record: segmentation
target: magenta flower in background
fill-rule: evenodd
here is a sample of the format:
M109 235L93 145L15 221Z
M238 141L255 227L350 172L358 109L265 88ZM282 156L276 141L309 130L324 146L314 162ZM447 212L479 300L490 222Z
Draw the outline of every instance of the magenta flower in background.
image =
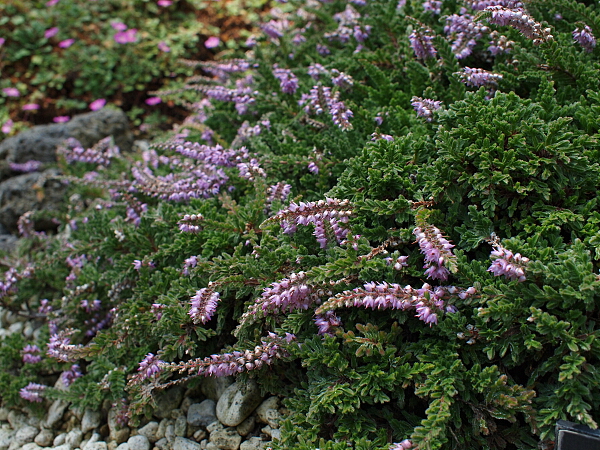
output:
M147 99L146 99L145 103L149 105L156 105L160 103L162 101L160 97L151 97Z
M158 6L165 7L171 6L172 2L173 4L172 0L160 0L157 2Z
M17 88L11 87L7 88L2 89L2 90L6 96L11 97L19 97L20 95L20 93Z
M41 107L38 104L34 103L30 103L23 105L22 110L25 111L37 110Z
M114 36L114 40L118 43L121 44L132 43L136 42L137 38L137 29L127 29L129 30L117 32Z
M57 116L53 118L53 121L56 123L64 123L69 121L70 119L70 117L68 116Z
M5 38L0 38L0 48L5 42Z
M45 6L48 7L56 5L60 0L48 0L50 1L46 2Z
M104 99L97 99L89 104L89 106L92 111L96 111L101 109L105 106L106 102L106 100Z
M118 21L111 21L111 27L117 31L121 32L127 30L128 27L122 22Z
M10 133L12 130L14 123L11 119L8 119L2 126L1 131L6 134Z
M61 48L69 48L75 41L75 39L67 39L60 42L59 42L58 46Z
M57 27L54 27L47 29L44 34L44 36L47 40L48 39L54 36L59 32L59 28Z
M219 38L215 36L211 36L206 40L204 45L205 45L206 48L211 49L216 47L220 44L220 40Z
M164 52L170 52L171 49L170 48L164 41L162 41L157 44L158 49Z

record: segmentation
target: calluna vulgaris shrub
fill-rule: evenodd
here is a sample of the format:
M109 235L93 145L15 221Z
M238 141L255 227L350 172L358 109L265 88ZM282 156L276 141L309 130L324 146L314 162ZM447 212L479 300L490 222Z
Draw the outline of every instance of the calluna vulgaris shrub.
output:
M551 443L556 420L567 419L595 427L600 409L599 332L600 295L599 128L600 97L596 39L600 29L598 5L565 0L522 3L514 0L412 1L363 0L322 2L310 0L278 4L240 58L212 63L183 61L198 71L184 86L157 94L190 108L190 116L166 142L156 142L138 158L122 156L106 141L88 150L68 141L59 152L74 193L55 238L35 233L35 214L22 218L21 229L30 236L3 277L2 306L46 323L35 342L11 335L0 349L2 403L35 407L42 399L63 398L81 406L97 407L106 400L122 405L131 422L151 411L154 395L162 389L215 376L255 377L265 391L286 396L290 414L282 425L281 449L395 449L534 448ZM60 375L67 390L52 387Z

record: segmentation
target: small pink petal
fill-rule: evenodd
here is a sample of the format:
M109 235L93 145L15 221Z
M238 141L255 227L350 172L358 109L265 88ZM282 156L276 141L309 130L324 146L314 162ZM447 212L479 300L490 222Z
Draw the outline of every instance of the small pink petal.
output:
M211 36L206 40L204 45L205 45L206 48L211 49L216 47L220 44L220 40L219 38L215 36Z
M69 121L70 119L70 117L68 116L57 116L53 118L53 121L56 123L64 123Z
M44 34L44 36L47 40L48 39L54 36L59 32L59 28L57 27L54 27L47 29Z
M5 42L5 38L0 38L0 48Z
M164 41L160 41L157 46L159 50L160 50L164 52L170 52L171 49L170 48Z
M160 97L151 97L147 99L146 99L145 103L149 105L156 105L160 103L162 101Z
M2 89L6 96L13 97L19 97L20 95L20 91L19 93L18 89L11 87L7 88Z
M23 105L22 110L24 111L37 110L40 108L39 104L34 103L31 103Z
M60 0L48 0L50 1L46 2L45 6L48 7L56 5Z
M60 42L59 42L58 46L61 48L67 48L71 46L75 41L75 39L67 39Z
M166 7L171 6L172 2L173 4L172 0L159 0L157 3L158 5L162 7Z
M122 22L118 21L113 21L110 23L112 28L116 30L121 32L127 30L128 27Z
M7 134L11 132L13 127L13 121L9 119L2 125L1 130L3 133Z
M104 99L98 99L92 102L91 102L89 106L92 111L96 111L101 109L105 106L106 102L106 100Z

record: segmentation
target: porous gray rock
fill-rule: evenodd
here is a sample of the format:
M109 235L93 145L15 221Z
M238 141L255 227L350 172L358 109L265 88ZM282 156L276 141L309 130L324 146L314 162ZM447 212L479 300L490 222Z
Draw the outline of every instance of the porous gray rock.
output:
M225 450L238 450L242 440L242 437L237 433L236 429L232 427L216 430L210 434L209 441L215 445L220 449Z
M216 403L211 399L206 399L200 403L196 403L191 405L188 410L187 417L187 423L193 426L200 426L205 427L217 420L216 411Z
M106 442L102 441L98 441L90 444L88 443L83 450L108 450L108 446Z
M187 420L185 415L181 415L175 420L174 427L174 432L176 436L186 437L187 427Z
M5 159L9 162L24 163L30 160L35 160L43 162L56 162L55 154L57 146L70 136L76 139L86 148L91 147L100 140L108 136L112 136L116 144L122 152L131 151L134 141L127 117L123 111L118 109L104 108L98 111L75 116L70 122L59 124L39 125L20 133L13 137L6 139L0 143L0 159Z
M251 437L251 438L241 443L239 450L261 450L265 448L266 442L264 441L259 437Z
M252 414L236 427L237 432L242 436L247 436L254 428L256 423L256 419L254 414Z
M53 445L55 447L61 446L61 445L65 444L66 440L67 433L60 433L54 438Z
M268 423L267 414L267 410L277 409L279 406L279 398L275 396L271 396L263 401L256 409L256 413L258 421L264 423Z
M12 438L11 442L9 446L9 450L15 450L19 449L25 444L33 442L39 431L34 427L26 425L17 430L15 434Z
M137 435L129 438L127 444L130 450L150 450L150 442L147 437L141 435Z
M177 437L174 441L172 445L172 450L201 450L201 446L197 443L188 439L181 437Z
M69 445L70 447L74 449L79 447L82 442L83 438L83 435L82 430L78 429L80 428L75 428L67 433L65 443Z
M35 438L34 441L37 444L42 447L47 447L49 446L53 443L54 435L53 431L48 429L42 429Z
M144 436L148 439L150 443L154 444L158 439L157 434L159 426L159 422L152 421L147 424L138 430L138 434Z
M41 447L37 444L34 442L30 442L32 443L23 444L25 445L21 446L20 450L42 450L42 447Z
M222 395L217 404L216 413L220 422L226 426L233 427L238 425L252 413L261 402L262 398L259 387L255 381L250 380L247 382L237 382L228 387Z
M63 204L66 187L61 181L55 178L59 175L58 169L49 169L41 173L37 172L20 175L11 178L0 183L0 222L7 230L13 234L17 232L17 221L25 212L37 210L59 211ZM36 220L35 225L38 231L50 230L57 226L49 220Z
M13 437L15 433L15 430L2 428L1 430L0 428L0 450L5 450L9 447Z

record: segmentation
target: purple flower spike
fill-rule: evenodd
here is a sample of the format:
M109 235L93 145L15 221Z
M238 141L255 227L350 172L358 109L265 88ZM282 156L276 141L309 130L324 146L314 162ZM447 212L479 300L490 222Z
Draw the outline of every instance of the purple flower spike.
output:
M20 397L31 402L35 402L39 403L43 401L43 393L47 386L39 384L33 383L29 383L26 387L22 388L19 392Z
M580 44L586 52L592 52L596 45L596 40L592 33L592 31L590 27L586 25L580 26L572 32L573 38L576 42Z
M219 301L220 294L209 288L202 288L196 292L196 293L191 299L190 303L191 307L189 313L188 312L194 323L199 323L203 324L209 321L212 317L216 310L217 305Z
M456 258L451 251L454 246L443 236L440 230L433 226L428 226L424 228L417 227L413 230L422 253L425 255L425 263L424 268L427 269L425 273L429 278L446 281L450 272L443 264L453 264Z
M518 280L520 283L526 280L525 270L529 260L528 258L524 257L519 253L515 254L501 245L497 237L493 234L491 241L494 249L491 253L492 257L496 258L487 270L497 276L504 276L510 280Z
M280 86L283 92L287 94L294 94L298 88L298 80L296 76L288 69L280 68L275 64L273 67L273 73L274 77L280 81Z
M417 113L417 117L423 117L430 123L433 119L433 112L439 110L441 107L442 102L429 99L425 99L418 97L414 96L411 100L411 104L414 108Z
M433 45L433 32L427 28L423 28L417 31L413 31L409 37L410 42L415 54L418 59L425 60L430 58L434 59L437 55L437 51Z

